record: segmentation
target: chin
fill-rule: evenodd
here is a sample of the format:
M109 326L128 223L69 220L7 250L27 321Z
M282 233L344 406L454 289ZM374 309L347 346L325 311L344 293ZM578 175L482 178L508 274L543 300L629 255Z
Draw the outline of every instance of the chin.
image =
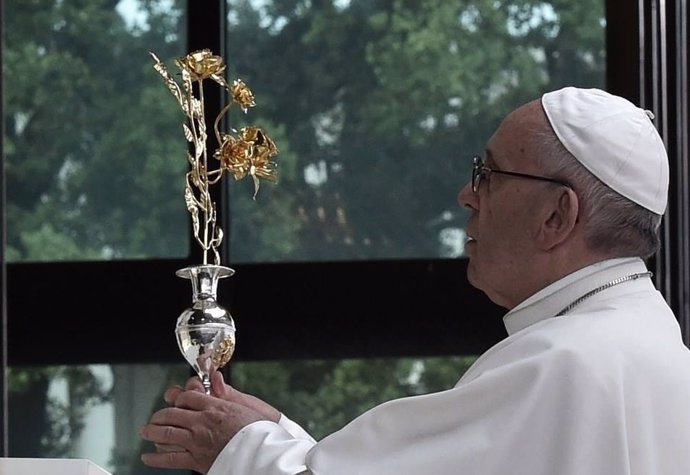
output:
M483 290L480 284L480 280L477 276L477 272L474 267L471 259L470 259L467 270L467 278L469 283L474 287L480 290Z

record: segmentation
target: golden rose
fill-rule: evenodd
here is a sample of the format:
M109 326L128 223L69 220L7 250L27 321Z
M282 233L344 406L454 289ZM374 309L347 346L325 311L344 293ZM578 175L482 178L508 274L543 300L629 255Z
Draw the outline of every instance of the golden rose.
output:
M277 180L276 164L271 159L279 153L274 141L269 137L258 127L252 126L240 129L239 139L229 135L225 135L222 143L215 156L220 160L222 168L232 173L236 180L244 178L247 174L274 182Z
M238 139L230 135L224 135L222 144L215 154L216 158L221 162L221 167L233 174L235 179L239 180L245 177L251 166L250 158L252 144L241 139Z
M219 75L225 70L225 66L223 62L223 58L219 56L213 55L209 49L204 49L187 54L185 57L176 59L175 62L179 68L187 71L190 75L192 80L202 80L214 75Z
M244 140L249 141L253 144L250 157L251 165L249 172L255 179L255 185L258 189L258 183L255 177L263 178L273 182L277 182L277 175L276 164L271 159L278 154L278 150L273 140L269 137L258 127L253 126L241 129L240 133Z
M239 104L242 109L246 112L248 108L253 107L256 105L254 96L252 92L248 87L242 80L236 79L233 83L231 90L232 99Z
M266 135L264 131L258 127L254 126L250 126L240 129L240 135L245 142L250 142L261 149L260 154L267 153L269 158L278 154L278 150L272 139Z

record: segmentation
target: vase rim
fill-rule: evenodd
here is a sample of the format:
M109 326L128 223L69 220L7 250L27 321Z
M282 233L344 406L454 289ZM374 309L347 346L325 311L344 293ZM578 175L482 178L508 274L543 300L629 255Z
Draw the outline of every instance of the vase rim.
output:
M179 269L175 273L177 276L188 279L192 279L194 275L201 271L205 270L215 274L216 278L223 278L231 276L236 272L230 267L212 264L201 264L199 265L194 265Z

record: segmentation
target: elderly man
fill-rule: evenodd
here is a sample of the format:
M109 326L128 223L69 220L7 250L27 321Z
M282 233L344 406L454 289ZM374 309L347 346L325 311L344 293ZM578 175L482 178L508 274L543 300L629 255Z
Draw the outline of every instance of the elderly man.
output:
M459 202L472 213L467 228L468 279L498 304L511 310L503 317L509 336L482 355L451 390L392 401L372 409L319 443L269 405L224 384L219 373L213 376L214 397L203 395L197 382L168 390L165 397L171 407L158 411L141 431L142 437L157 444L158 452L142 456L146 464L159 467L189 468L211 475L275 475L309 473L316 475L478 474L572 475L690 475L690 353L682 342L675 317L653 285L643 260L658 249L658 225L667 205L668 165L663 144L646 111L601 90L565 88L522 106L507 117L488 142L484 157L475 157L472 180L459 194Z

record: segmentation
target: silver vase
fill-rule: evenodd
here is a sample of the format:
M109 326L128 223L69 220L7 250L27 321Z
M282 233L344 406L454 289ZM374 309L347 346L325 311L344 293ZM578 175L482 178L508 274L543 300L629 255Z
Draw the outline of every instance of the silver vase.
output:
M192 366L199 376L207 394L210 394L210 374L227 364L233 355L235 344L235 325L232 317L229 312L218 304L216 298L218 279L228 277L234 274L234 270L227 267L215 265L198 265L184 268L175 272L177 276L191 280L193 293L193 302L191 307L184 310L178 318L175 331L179 348L188 363Z

